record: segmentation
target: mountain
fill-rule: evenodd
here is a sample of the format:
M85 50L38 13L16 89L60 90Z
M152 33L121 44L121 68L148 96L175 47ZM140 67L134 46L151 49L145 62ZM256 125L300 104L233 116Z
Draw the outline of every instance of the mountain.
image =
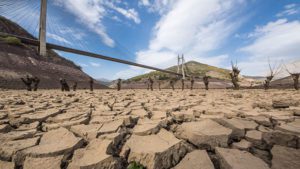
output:
M39 56L37 47L21 43L18 38L8 37L0 37L0 88L24 89L25 87L20 78L28 75L32 76L36 76L40 78L40 88L60 88L59 78L65 78L71 87L75 81L78 83L78 88L89 88L89 76L82 71L80 66L78 66L71 61L64 58L58 55L55 51L51 50L47 50L47 57ZM30 38L35 38L21 27L15 23L5 18L0 16L0 32L4 32L6 33L13 34ZM108 88L107 86L100 84L96 82L94 85L95 88Z
M192 75L195 77L202 77L206 74L211 77L218 79L227 80L229 80L229 74L230 70L225 69L212 66L194 61L190 61L185 64L186 70L185 70L187 75ZM128 81L140 81L140 80L148 78L149 76L153 77L157 77L158 79L165 80L170 79L170 75L166 73L156 71L152 71L152 72L145 74L141 75L128 79ZM175 72L177 72L177 66L172 66L172 67L165 69L167 70Z
M106 86L110 86L112 82L113 81L103 78L98 78L100 79L96 79L99 83L105 85Z
M194 61L190 61L185 64L187 74L195 76L195 81L194 88L202 88L204 87L203 83L202 78L205 74L210 76L210 85L209 83L210 88L227 88L232 86L232 84L229 76L230 70L225 69L212 66ZM170 79L176 77L173 75L169 75L169 74L156 71L152 71L152 72L137 76L131 78L123 81L123 88L147 88L147 81L148 77L154 78L154 88L158 88L158 82L160 82L162 88L171 88L169 83ZM263 88L263 83L266 78L261 76L248 76L240 75L239 79L241 87L246 87ZM285 77L277 80L274 79L271 83L271 88L291 88L293 83L292 79L289 77ZM180 78L177 78L175 85L176 88L181 88L181 83ZM165 69L170 71L177 72L177 66L172 66L172 67ZM186 88L190 88L190 83L189 78L186 78L185 83ZM113 88L117 85L111 82L110 88Z
M211 77L210 80L210 87L215 88L226 88L231 86L231 84L229 74L230 70L225 69L212 66L194 61L190 61L185 64L186 69L185 70L185 71L187 75L193 75L195 78L195 82L194 87L197 88L202 88L204 87L203 83L202 78L205 74ZM154 88L158 88L158 82L160 82L161 86L161 88L170 88L169 80L172 78L172 79L177 76L157 71L153 71L151 72L137 76L131 78L123 81L122 88L147 88L147 80L150 75L153 79L154 77ZM181 82L179 78L175 81L175 87L177 88L181 88ZM166 70L177 72L177 66L178 65L167 68ZM190 82L188 77L185 81L185 85L188 89L190 86ZM109 86L113 88L117 85L113 83Z

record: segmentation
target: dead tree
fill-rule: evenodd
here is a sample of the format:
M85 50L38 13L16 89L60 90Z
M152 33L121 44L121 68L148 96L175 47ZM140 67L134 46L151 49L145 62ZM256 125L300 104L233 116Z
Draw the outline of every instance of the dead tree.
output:
M240 70L237 65L237 62L234 66L233 62L231 62L232 67L232 71L230 73L230 77L233 84L235 90L239 90L239 86L240 88L238 81L239 83L238 75L239 77Z
M209 80L209 76L207 76L206 73L203 77L203 81L205 86L205 89L208 90Z
M300 72L293 72L289 71L287 67L285 66L286 71L289 73L293 80L294 84L294 86L295 90L299 90L299 80ZM295 65L294 65L295 67L297 66Z
M279 68L278 70L279 66L275 69L275 64L273 68L271 66L270 61L268 61L270 72L269 76L267 76L265 81L264 84L264 89L267 90L270 88L270 84L273 79L275 75L279 73Z

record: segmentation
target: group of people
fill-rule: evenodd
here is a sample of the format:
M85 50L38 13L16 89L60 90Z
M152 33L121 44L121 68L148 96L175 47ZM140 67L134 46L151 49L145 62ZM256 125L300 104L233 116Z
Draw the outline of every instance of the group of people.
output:
M40 79L39 78L35 76L36 77L31 77L28 75L27 74L26 78L21 78L21 79L25 85L28 91L33 91L31 90L36 91L37 91L39 83L40 83Z

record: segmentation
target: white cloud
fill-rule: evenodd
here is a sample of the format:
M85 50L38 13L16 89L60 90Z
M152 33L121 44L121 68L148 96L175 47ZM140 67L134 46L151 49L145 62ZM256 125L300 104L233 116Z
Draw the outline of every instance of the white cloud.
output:
M148 12L153 13L157 13L161 15L168 11L172 7L174 3L178 1L179 0L139 0L138 5L141 7L146 7L148 11Z
M139 0L138 5L141 6L150 6L150 4L149 0Z
M85 36L86 38L86 33L85 35L84 31L81 30L76 28L71 28L63 27L59 30L58 30L61 34L74 37L76 40L82 40Z
M124 9L115 5L114 3L118 4L122 3L117 1L115 2L110 1L106 0L54 0L54 4L61 7L65 8L67 11L71 13L76 17L78 21L84 25L89 29L100 36L102 40L102 42L108 46L113 47L114 47L115 43L113 39L107 34L106 28L103 24L103 19L108 15L107 8L113 9L127 18L132 20L136 23L140 23L141 22L137 12L133 9Z
M48 37L59 42L69 44L73 44L71 42L64 38L58 35L47 32L46 36L47 34L47 38Z
M148 49L137 52L136 62L146 64L153 66L157 66L163 68L176 64L177 60L176 61L177 54L184 53L186 60L198 60L218 66L226 59L225 55L216 57L214 56L209 57L209 53L219 48L224 42L238 27L240 24L239 20L236 22L232 21L233 17L239 12L236 8L238 4L240 9L244 1L230 0L177 0L170 4L169 11L165 13L155 26L153 34L149 44Z
M119 79L117 78L126 79L133 77L147 72L148 71L142 68L138 69L137 69L130 67L130 68L123 70L120 71L116 73L113 77L113 79Z
M240 64L243 68L245 73L246 71L248 74L265 75L268 70L268 57L273 63L288 62L299 59L300 53L300 21L289 21L286 19L280 19L274 22L270 22L263 26L259 27L252 33L254 38L253 42L247 46L244 47L238 50L249 54L248 60Z
M296 14L300 12L300 9L298 5L296 4L289 4L285 6L284 5L284 10L278 13L276 16L279 17L287 16Z
M90 62L90 65L94 67L100 67L102 65L98 64L100 63Z
M79 66L84 67L88 67L88 65L83 63L79 63L78 62Z
M132 20L136 23L139 24L141 21L139 17L139 15L133 8L129 9L124 9L117 6L110 2L105 3L111 8L113 9L125 17Z

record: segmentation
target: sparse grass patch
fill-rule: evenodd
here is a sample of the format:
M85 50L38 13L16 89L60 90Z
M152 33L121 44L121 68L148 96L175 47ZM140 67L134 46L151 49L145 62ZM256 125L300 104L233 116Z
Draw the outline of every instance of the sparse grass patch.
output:
M8 44L20 46L22 46L22 44L21 40L15 37L7 36L9 37L3 37L5 38L1 37L0 38L1 40Z
M133 162L129 164L127 168L128 169L144 169L144 167L140 164L136 162Z

